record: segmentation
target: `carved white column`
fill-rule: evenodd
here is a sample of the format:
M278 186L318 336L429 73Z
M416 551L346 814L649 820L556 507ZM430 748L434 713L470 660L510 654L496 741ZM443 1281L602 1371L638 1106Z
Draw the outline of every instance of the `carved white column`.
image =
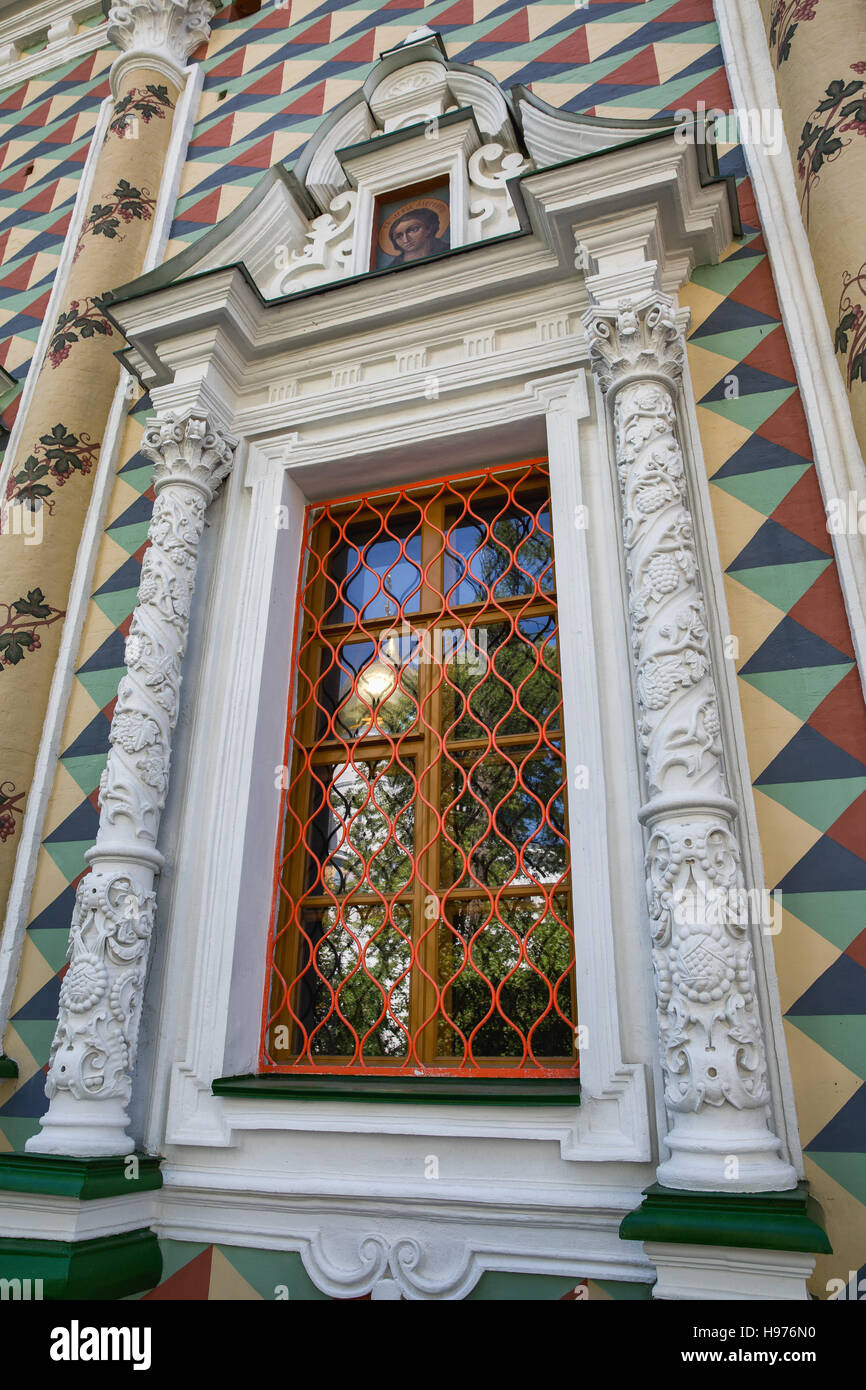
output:
M121 73L131 66L144 67L161 72L178 86L182 85L184 67L191 53L210 37L211 23L223 0L120 0L109 7L107 29L109 40L122 50L122 57L116 60L111 69L112 90L116 90Z
M658 1181L670 1188L726 1192L783 1190L797 1185L794 1170L781 1156L782 1143L772 1130L765 1044L757 997L736 815L725 774L719 712L684 460L677 432L676 395L684 361L684 342L667 295L653 293L588 310L584 318L593 369L611 406L622 507L622 524L639 739L648 800L639 814L646 833L646 871L670 1157L658 1167Z
M39 1134L26 1143L29 1152L71 1155L121 1155L135 1148L126 1130L142 998L154 918L154 880L164 860L155 846L168 785L172 733L177 719L182 662L188 636L190 607L206 510L230 470L236 443L195 410L154 422L145 432L141 450L154 461L155 501L138 595L125 652L127 672L121 680L111 726L109 758L100 783L100 820L95 845L85 856L92 868L78 886L67 952L70 964L61 986L58 1025L51 1052L46 1091L50 1103Z

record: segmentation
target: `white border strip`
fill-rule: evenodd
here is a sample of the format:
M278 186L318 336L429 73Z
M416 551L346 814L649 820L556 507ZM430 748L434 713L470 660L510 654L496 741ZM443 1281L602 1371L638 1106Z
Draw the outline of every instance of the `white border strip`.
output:
M816 470L825 504L832 498L844 499L846 513L849 492L864 496L864 466L842 377L838 368L808 238L800 214L793 168L787 145L776 155L759 141L744 147L786 330L795 364L813 447ZM758 0L714 0L725 63L736 109L764 110L770 101L779 104L769 50ZM831 535L861 680L866 692L866 536Z
M0 945L0 1043L5 1032L15 988L46 812L53 786L63 730L106 513L115 482L117 461L125 430L129 398L126 390L133 379L123 371L108 417L91 498L80 541L34 774L28 796ZM203 81L203 69L197 64L186 69L186 85L174 117L170 143L144 266L145 271L160 263L169 237L176 198ZM95 158L113 101L108 97L100 114L55 284L28 379L31 399L39 370L33 371L47 344L46 327L54 322L55 297L61 294L89 194ZM16 424L24 420L29 403L27 389ZM9 461L15 440L14 431L6 453Z

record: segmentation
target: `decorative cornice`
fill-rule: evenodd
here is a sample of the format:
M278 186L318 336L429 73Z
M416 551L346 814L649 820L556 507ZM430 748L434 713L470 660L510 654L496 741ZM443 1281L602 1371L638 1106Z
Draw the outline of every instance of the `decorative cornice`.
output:
M82 21L100 12L100 5L92 0L39 0L23 13L19 12L6 19L0 18L0 90L19 85L55 67L75 60L108 44L107 23L103 22L84 27ZM34 50L34 46L44 40L42 46Z
M180 82L184 66L191 53L210 37L212 19L223 0L123 0L110 6L108 17L108 37L125 55L115 63L114 68L147 65L174 77L175 82Z
M621 385L634 376L644 378L661 376L674 383L681 377L685 358L684 340L677 323L672 298L660 292L636 301L621 299L616 306L592 307L583 317L590 353L591 366L604 392Z

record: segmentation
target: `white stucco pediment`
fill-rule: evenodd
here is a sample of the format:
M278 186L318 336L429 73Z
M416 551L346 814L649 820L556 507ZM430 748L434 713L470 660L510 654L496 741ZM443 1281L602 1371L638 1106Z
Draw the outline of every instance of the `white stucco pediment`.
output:
M509 94L481 68L448 61L441 37L424 28L379 58L362 86L324 118L292 171L276 164L231 215L166 264L118 293L123 297L233 265L243 265L263 299L271 301L376 270L377 208L392 195L435 189L448 205L447 251L531 229L532 218L521 186L528 175L565 163L586 160L645 139L674 134L674 124L666 120L613 122L557 110L518 85ZM714 177L699 146L705 176Z

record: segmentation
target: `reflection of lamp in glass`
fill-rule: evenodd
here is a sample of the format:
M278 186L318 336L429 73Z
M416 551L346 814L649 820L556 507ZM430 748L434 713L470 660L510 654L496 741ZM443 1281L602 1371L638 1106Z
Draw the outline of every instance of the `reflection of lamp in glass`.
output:
M375 712L385 695L390 692L395 682L395 672L393 666L389 665L384 661L377 658L363 670L358 679L357 686L357 693Z
M379 643L379 654L359 675L356 688L357 693L371 708L374 714L385 697L396 687L397 673L400 657L397 636L393 629L386 629ZM386 617L393 617L391 601L389 598L386 602Z

